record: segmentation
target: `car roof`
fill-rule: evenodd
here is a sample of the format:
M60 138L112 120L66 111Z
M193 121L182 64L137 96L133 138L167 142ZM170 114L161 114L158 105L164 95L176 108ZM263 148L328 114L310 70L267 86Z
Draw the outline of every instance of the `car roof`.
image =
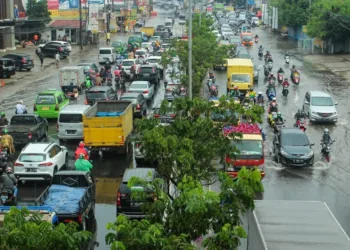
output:
M155 176L155 169L153 168L129 168L125 170L123 177L123 183L127 183L132 177L139 177L146 180L148 182L153 180Z
M152 68L155 66L153 65L149 65L145 64L147 65L141 65L140 68Z
M281 134L294 134L292 135L298 134L302 134L306 136L305 133L305 132L298 128L282 128L281 130Z
M139 49L134 52L141 51L147 52L147 50L146 49Z
M136 59L125 59L121 62L127 61L131 61L135 62Z
M124 93L120 98L122 99L124 97L135 97L136 99L139 95L143 95L141 93L137 93L129 92L128 93Z
M59 43L65 43L70 44L68 42L64 41L59 41L55 40L57 41L51 41L46 43L54 43L52 42Z
M41 142L37 143L29 143L22 149L21 154L24 153L38 153L47 152L47 151L51 146L55 144L56 143L50 142Z
M7 61L13 61L13 59L9 58L5 58L1 57L0 60Z
M26 57L31 55L23 53L10 53L3 56L6 57L8 55L24 56Z
M114 50L114 48L110 47L106 47L102 48L99 48L99 50Z
M161 56L151 56L147 59L161 59Z
M309 91L309 92L312 98L313 97L330 97L330 94L326 93L328 92L318 91Z
M138 84L146 84L149 82L147 81L134 81L130 84L135 84L133 83Z
M63 171L60 171L55 174L64 175L73 175L71 174L78 175L85 175L89 173L89 171L85 171L71 170L67 170Z
M94 86L96 87L92 87L89 91L89 92L92 91L106 91L112 88L108 86Z
M80 104L77 104L73 105L68 105L63 108L60 112L60 114L63 113L75 112L77 111L81 112L82 110L86 110L92 106L88 105Z
M54 89L49 89L41 92L39 92L39 95L50 94L64 93L60 90Z

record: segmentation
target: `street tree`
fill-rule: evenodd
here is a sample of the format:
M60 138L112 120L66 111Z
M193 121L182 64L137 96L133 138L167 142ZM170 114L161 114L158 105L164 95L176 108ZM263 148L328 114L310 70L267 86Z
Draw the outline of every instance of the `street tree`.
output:
M337 0L333 1L320 0L312 3L312 14L310 19L307 25L307 34L312 37L317 37L323 40L331 37L334 41L344 41L344 38L350 37L350 2L348 1Z
M114 249L125 249L136 250L141 249L158 250L194 250L198 246L205 247L209 250L236 249L240 244L240 239L247 236L241 224L240 216L250 209L255 209L253 200L256 192L261 192L263 188L260 179L260 172L256 170L248 170L244 168L239 173L238 178L233 180L224 172L218 172L218 181L221 185L220 193L210 191L203 187L202 183L192 176L186 176L178 183L179 195L172 200L162 191L163 182L160 178L151 183L136 177L131 178L128 184L129 188L136 186L143 186L157 194L158 198L154 203L144 208L148 213L147 218L140 221L130 220L122 215L118 216L116 222L107 224L107 229L112 231L106 235L106 243ZM146 196L146 192L131 191L133 196Z
M271 6L279 7L278 8L278 20L279 24L294 28L297 28L307 24L309 17L309 0L274 0L271 2Z
M193 24L192 33L193 37L192 42L192 67L193 75L192 73L193 95L198 97L203 86L203 82L207 75L209 70L213 68L214 64L221 62L228 58L229 52L232 50L233 46L218 46L215 35L210 31L212 30L211 26L214 22L212 18L202 15L201 25L199 25L199 16L197 13L193 18ZM187 72L181 76L181 81L184 86L188 87L188 40L174 40L172 44L171 49L162 56L162 63L165 68L172 64L175 53L179 59L179 62L176 62L180 67L181 72Z
M40 21L41 25L41 26L45 26L45 24L47 24L51 21L50 14L51 14L48 10L48 1L46 0L29 0L27 1L26 10L26 14L29 20L35 20Z
M40 250L45 249L68 250L74 250L79 249L79 247L86 243L92 238L92 233L85 231L78 231L78 224L72 223L65 224L61 223L55 227L50 222L42 221L42 215L38 214L30 214L26 208L18 209L16 207L12 207L10 211L6 215L2 227L0 227L0 249L8 250L12 249L21 250Z
M141 150L148 162L157 162L158 172L164 177L166 181L176 185L186 176L190 176L199 181L205 181L210 182L213 175L217 170L213 168L212 163L213 160L223 161L226 155L233 157L237 151L232 142L229 138L223 135L223 127L230 125L237 125L239 119L247 118L253 122L262 122L263 110L260 106L253 106L251 110L246 110L239 104L235 104L234 100L222 96L219 101L218 105L200 98L195 98L193 101L188 98L177 98L170 105L167 101L163 101L160 110L161 114L172 114L176 115L174 122L167 126L161 126L158 119L154 118L139 120L135 122L136 128L141 135L137 139L141 145ZM213 122L213 116L220 117L219 122ZM241 135L237 133L232 135L235 139Z

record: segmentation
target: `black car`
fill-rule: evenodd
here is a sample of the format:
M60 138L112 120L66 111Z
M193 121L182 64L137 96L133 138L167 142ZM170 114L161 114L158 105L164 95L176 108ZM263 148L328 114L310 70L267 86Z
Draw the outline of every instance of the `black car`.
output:
M250 54L247 50L238 50L237 53L236 58L251 59L252 59L251 55Z
M124 93L120 98L120 100L124 100L131 101L133 105L133 116L136 117L141 118L146 116L147 114L147 103L142 93L137 93L127 92L129 93Z
M165 26L163 25L157 25L156 30L156 31L160 32L164 30L165 30Z
M15 63L15 70L18 71L26 70L29 71L34 67L34 63L30 55L22 53L15 53L11 54L7 54L2 58L7 58L12 59Z
M117 216L122 214L130 218L138 219L139 218L145 218L146 214L142 207L148 203L151 203L157 200L157 198L154 194L154 190L148 187L139 185L129 188L128 185L129 180L133 177L138 177L148 182L152 182L155 178L159 178L158 174L154 168L129 168L124 171L123 179L118 191L117 196L116 212ZM133 191L138 192L136 196L132 194Z
M0 78L9 78L13 75L15 75L15 64L14 60L6 58L0 58Z
M183 20L187 17L186 16L184 13L180 13L179 15L179 19L182 20Z
M117 98L116 91L115 93L114 89L108 86L97 86L92 88L86 92L86 100L85 102L89 105L93 105L96 101L101 100L116 100Z
M177 115L175 112L170 109L168 110L164 110L159 107L157 107L153 109L153 117L160 120L160 123L170 123L174 122L175 119Z
M87 76L88 75L91 73L95 74L99 72L99 70L95 63L89 62L82 62L77 65L78 66L80 66L84 68L84 72Z
M148 81L157 86L158 83L159 85L160 79L160 74L159 70L156 66L152 65L142 65L139 70L138 75L138 80Z
M69 49L67 45L56 44L54 43L49 43L51 44L46 44L41 48L41 52L46 56L52 57L55 58L55 54L56 55L58 51L60 55L60 58L66 58L70 53Z
M308 138L304 132L298 128L282 128L279 133L275 135L273 142L273 150L275 157L276 162L288 166L301 167L308 166L312 166L314 163L314 153L311 147L314 145L309 142Z

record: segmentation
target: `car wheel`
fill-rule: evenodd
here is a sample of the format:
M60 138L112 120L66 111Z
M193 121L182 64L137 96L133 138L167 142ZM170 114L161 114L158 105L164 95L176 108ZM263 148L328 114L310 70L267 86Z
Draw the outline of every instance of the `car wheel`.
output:
M29 71L27 72L31 71L31 68L25 70Z

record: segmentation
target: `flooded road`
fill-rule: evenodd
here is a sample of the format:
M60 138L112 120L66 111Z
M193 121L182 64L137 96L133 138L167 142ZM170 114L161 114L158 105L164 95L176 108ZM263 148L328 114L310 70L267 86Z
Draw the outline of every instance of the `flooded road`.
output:
M265 130L268 134L268 139L265 143L266 162L265 166L266 176L263 182L265 188L264 199L277 200L320 200L326 202L347 233L350 234L350 224L348 219L350 215L350 185L348 181L350 177L350 168L348 164L350 157L346 152L350 148L349 117L348 106L350 101L348 96L349 86L348 82L335 76L329 72L319 71L311 64L307 64L297 58L302 58L297 52L296 43L280 40L273 34L256 27L253 32L259 35L259 44L271 52L274 62L274 75L281 65L284 69L286 77L290 75L289 67L284 64L284 55L288 50L291 54L291 65L296 65L301 71L301 82L299 87L291 86L288 99L284 99L281 94L282 88L277 86L277 99L282 113L287 121L287 127L292 127L294 122L294 115L302 106L305 94L309 90L321 90L330 92L335 100L339 102L337 108L339 119L337 125L308 124L306 132L314 146L315 156L315 165L311 168L285 168L275 163L270 155L273 132L268 126L264 125ZM104 242L104 238L107 232L106 223L115 221L116 213L116 194L119 187L122 175L127 167L132 166L132 157L119 156L111 157L106 156L94 160L92 174L98 178L96 194L97 241L101 244L97 249L109 249ZM57 69L52 65L42 69L36 65L31 73L19 72L15 78L17 82L0 89L0 110L6 111L8 117L14 114L15 101L22 99L31 112L37 93L48 88L59 88ZM103 41L99 46L85 47L84 53L77 53L68 60L62 61L62 66L69 64L73 65L82 61L92 61L97 63L97 47L106 47ZM326 127L330 129L331 136L336 142L332 147L331 160L328 164L320 158L320 142L323 131ZM47 186L43 183L33 183L29 182L20 187L19 194L23 202L37 197ZM226 71L215 71L216 77L220 87L220 94L226 94ZM73 157L78 141L63 143L69 150L69 167L73 168L74 164ZM147 22L145 26L155 26L163 22L167 14L160 12L158 16ZM258 59L258 46L254 45L250 50L254 63L262 69L264 63ZM258 84L254 89L265 93L266 83L261 69ZM58 142L56 133L56 121L50 121L49 134L51 140ZM154 101L149 108L160 102L164 94L164 87L162 82ZM128 36L120 35L111 39L127 41ZM176 35L181 35L182 27L176 26ZM78 103L83 103L85 96L81 96ZM51 63L48 58L45 63ZM219 190L216 186L212 190Z

